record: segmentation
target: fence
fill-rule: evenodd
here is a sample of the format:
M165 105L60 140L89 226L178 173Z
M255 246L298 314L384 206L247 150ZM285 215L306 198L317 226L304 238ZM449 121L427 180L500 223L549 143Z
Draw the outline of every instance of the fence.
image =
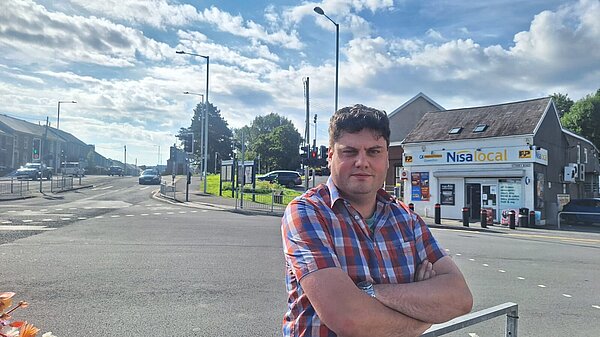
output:
M171 198L177 201L176 196L176 184L174 181L171 185L166 182L162 182L160 186L160 194L163 196Z
M571 214L575 215L580 214L578 215L583 215L589 219L589 217L593 217L598 216L600 219L600 213L584 212L566 212L562 211L558 213L557 218L557 225L558 229L561 229L561 215L566 214ZM590 221L590 223L591 225L592 221ZM577 219L575 222L577 223Z
M442 324L438 324L434 325L423 334L420 336L425 337L432 337L439 336L471 326L497 317L506 315L507 318L505 334L506 337L517 337L518 323L518 306L516 303L508 302L503 304L479 311L461 316Z
M71 176L66 176L62 175L64 176L53 177L51 181L51 192L55 192L73 189L73 177Z
M15 178L9 178L11 179L0 180L0 195L9 195L20 196L31 193L30 189L35 189L35 184L27 180L19 180Z
M292 201L295 197L293 196L287 196L281 191L271 191L271 193L258 193L254 191L236 191L235 200L236 198L236 204L235 208L244 210L265 212L270 213L283 214L284 211L288 203Z

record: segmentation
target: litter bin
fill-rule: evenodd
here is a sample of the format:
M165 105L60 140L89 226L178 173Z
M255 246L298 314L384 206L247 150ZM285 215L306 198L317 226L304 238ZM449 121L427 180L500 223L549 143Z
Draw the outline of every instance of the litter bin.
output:
M278 191L273 193L273 201L274 203L283 204L283 193L282 191Z
M518 220L518 226L521 227L529 227L528 221L529 219L529 209L527 208L521 208L519 209Z

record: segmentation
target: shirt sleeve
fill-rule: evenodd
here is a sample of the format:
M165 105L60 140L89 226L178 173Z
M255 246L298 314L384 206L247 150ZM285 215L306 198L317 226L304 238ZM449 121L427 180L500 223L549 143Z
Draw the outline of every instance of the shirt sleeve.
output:
M305 276L312 272L322 269L341 266L333 248L331 237L326 229L327 225L325 218L309 200L303 198L299 198L291 202L286 209L282 221L282 232L283 248L286 261L299 282Z
M434 237L425 223L419 215L413 213L413 219L416 247L418 258L418 263L420 263L426 259L433 264L438 260L447 255L436 239Z

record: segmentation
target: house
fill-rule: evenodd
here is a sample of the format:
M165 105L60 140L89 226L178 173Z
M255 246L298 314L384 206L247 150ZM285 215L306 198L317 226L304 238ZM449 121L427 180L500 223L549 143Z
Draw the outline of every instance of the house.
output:
M440 203L442 218L462 219L462 207L468 207L470 219L480 219L482 208L496 222L502 222L509 210L524 211L534 211L541 224L557 222L557 214L564 203L570 198L597 196L600 167L597 148L588 140L562 128L555 105L550 96L523 101L426 113L402 142L404 148L403 167L407 176L407 183L402 186L406 203L413 203L417 212L422 215L433 216L435 205Z
M387 191L401 184L402 180L402 158L403 150L401 143L404 139L424 115L426 112L445 111L443 107L421 92L390 113L388 116L390 123L390 129L389 166L385 183Z

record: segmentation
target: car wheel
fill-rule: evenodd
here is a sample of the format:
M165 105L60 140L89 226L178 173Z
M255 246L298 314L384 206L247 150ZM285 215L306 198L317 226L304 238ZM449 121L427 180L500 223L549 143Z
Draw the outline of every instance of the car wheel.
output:
M296 187L295 186L294 182L290 181L287 183L287 187L290 188Z

